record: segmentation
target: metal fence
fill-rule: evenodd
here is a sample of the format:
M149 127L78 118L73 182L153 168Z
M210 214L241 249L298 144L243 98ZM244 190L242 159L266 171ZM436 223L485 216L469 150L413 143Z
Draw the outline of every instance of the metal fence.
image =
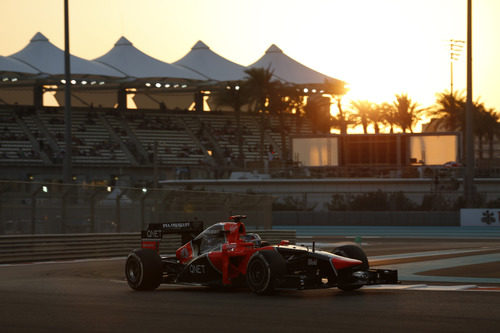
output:
M187 191L140 188L102 186L85 184L71 185L0 181L0 234L40 234L85 233L132 232L141 231L148 223L159 223L184 220L203 220L206 226L221 221L227 220L229 216L237 214L248 215L246 226L257 228L271 228L272 197L260 195L198 191Z

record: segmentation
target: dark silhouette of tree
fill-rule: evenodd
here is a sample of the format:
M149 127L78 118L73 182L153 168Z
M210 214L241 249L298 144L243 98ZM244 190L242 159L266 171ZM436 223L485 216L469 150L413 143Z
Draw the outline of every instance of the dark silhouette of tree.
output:
M282 159L286 161L290 159L288 148L289 127L286 122L286 118L294 113L301 113L304 106L304 97L297 91L296 87L278 82L275 87L273 94L270 99L269 104L269 111L271 115L277 115L279 122L279 127L281 142L281 147Z
M322 133L330 133L330 128L333 124L331 119L330 110L330 99L327 97L321 96L321 94L313 94L307 97L307 104L303 108L305 112L306 117L310 119L313 126L313 131L318 131Z
M396 123L402 130L405 134L407 129L408 129L410 133L413 133L413 128L420 119L420 115L426 110L424 109L420 109L418 103L414 102L409 98L407 94L397 94L396 99L393 104L396 111Z
M338 113L330 116L330 125L331 127L339 129L341 135L346 135L348 126L353 123L352 117L349 112L343 109L342 104L342 97L349 91L346 87L346 83L344 81L333 79L335 80L330 80L326 79L323 84L321 89L326 94L330 95L330 104L336 104ZM330 108L328 108L328 113L330 112Z
M383 129L387 123L387 117L386 110L378 104L372 104L372 107L371 112L369 115L369 120L373 123L375 134L377 134L381 133L381 129Z
M337 105L338 112L336 115L332 115L331 118L331 126L339 129L341 135L346 135L347 133L348 126L356 122L352 119L352 115L347 111L343 109L340 96L333 100L335 101Z
M276 95L276 91L279 85L278 81L273 80L273 70L269 68L251 68L244 71L247 75L243 86L248 92L249 101L253 107L253 111L260 114L260 161L264 162L265 136L265 128L266 130L268 120L267 115L269 112L269 108L271 97Z
M241 165L244 159L243 146L243 141L241 123L241 107L249 102L248 94L242 86L241 82L231 82L218 88L215 94L215 104L218 106L228 106L232 108L234 112L236 125L236 137L238 145L238 161Z
M465 131L465 121L466 97L462 94L445 92L438 95L435 108L428 113L432 116L431 129L435 131L443 130L454 131ZM483 139L486 138L489 143L489 157L493 158L493 144L495 136L500 136L500 126L498 114L492 109L488 109L478 100L473 103L473 111L474 127L473 132L478 141L478 152L479 158L483 158ZM462 136L463 144L465 144L465 136Z
M479 159L483 159L483 138L487 140L488 144L488 153L489 159L494 159L494 142L495 136L500 138L500 118L498 114L492 109L487 109L481 104L476 106L477 110L476 116L474 120L474 130L475 134L478 139L478 155Z
M433 128L437 130L440 128L450 131L463 131L465 128L465 109L466 101L465 97L457 92L453 93L446 92L438 94L435 107L429 111L429 115L433 118L434 122Z
M367 135L367 128L370 122L371 118L370 118L372 114L374 107L373 103L366 100L359 101L353 101L351 104L353 108L354 113L353 114L353 119L357 125L361 125L363 129L363 133Z
M391 135L393 132L394 134L394 127L398 125L397 124L396 109L391 104L387 102L383 102L383 103L378 104L375 106L379 111L382 115L383 119L383 124L389 126Z

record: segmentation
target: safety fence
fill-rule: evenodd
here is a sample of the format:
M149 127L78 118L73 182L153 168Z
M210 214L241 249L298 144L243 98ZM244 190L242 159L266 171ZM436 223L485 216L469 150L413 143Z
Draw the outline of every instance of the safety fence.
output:
M30 235L16 235L0 236L0 264L78 259L99 258L124 257L133 249L141 247L140 233L104 233L100 234ZM296 240L296 230L267 230L261 229L255 230L251 229L247 231L258 233L262 239L272 244L276 244L283 240L288 240L293 244ZM173 253L182 245L180 235L165 235L160 244L160 252L166 254Z
M250 227L261 228L270 228L272 224L272 197L263 195L203 191L173 190L143 187L137 188L102 185L77 184L71 185L24 182L14 182L0 181L0 234L47 234L137 232L144 229L147 224L192 220L203 221L206 227L214 223L227 220L232 215L248 215L245 224Z

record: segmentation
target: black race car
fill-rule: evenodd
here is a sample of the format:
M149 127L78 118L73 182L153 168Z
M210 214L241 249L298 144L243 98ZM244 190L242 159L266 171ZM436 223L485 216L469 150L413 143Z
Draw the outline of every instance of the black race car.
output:
M135 290L155 290L161 283L180 284L191 284L211 286L246 286L256 294L267 294L276 289L305 289L337 287L346 291L354 290L368 284L397 283L397 271L384 269L369 269L369 264L363 249L355 244L346 244L339 246L330 252L316 250L314 244L311 248L289 244L285 239L277 245L270 245L254 233L246 233L245 226L241 221L245 216L231 216L231 222L221 222L213 225L203 231L203 223L199 221L179 222L160 224L150 224L147 230L142 232L142 248L134 250L128 255L125 267L125 273L129 286ZM159 244L164 234L181 234L184 245L179 248L174 255L159 255Z

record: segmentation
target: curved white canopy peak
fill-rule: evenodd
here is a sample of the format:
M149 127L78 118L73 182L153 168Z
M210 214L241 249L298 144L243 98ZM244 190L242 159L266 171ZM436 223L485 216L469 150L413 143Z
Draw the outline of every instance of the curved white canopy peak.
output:
M138 49L125 37L121 37L115 44L113 48L109 52L94 60L107 65L130 77L135 78L168 78L194 80L205 80L204 77L194 72L181 67L158 60L144 53Z
M37 32L26 47L16 53L9 57L35 68L40 73L57 76L64 75L64 51L53 45L42 33ZM123 77L122 74L102 64L90 61L70 54L70 67L72 75L91 76Z
M243 80L245 76L244 67L225 58L212 51L206 44L199 40L185 56L173 63L196 72L202 75L207 79L219 81L234 81Z

